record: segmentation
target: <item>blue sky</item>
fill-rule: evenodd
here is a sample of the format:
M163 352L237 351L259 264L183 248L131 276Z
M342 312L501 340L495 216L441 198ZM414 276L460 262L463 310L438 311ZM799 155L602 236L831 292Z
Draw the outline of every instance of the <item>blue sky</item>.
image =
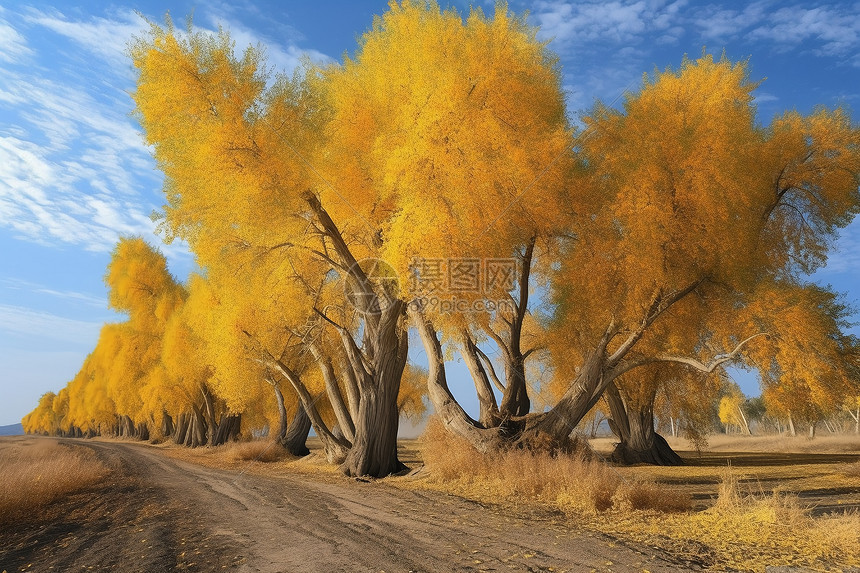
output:
M291 70L305 53L317 61L336 60L355 49L356 39L386 7L387 2L247 2L238 0L228 3L157 2L99 3L0 2L0 425L15 423L34 406L42 392L60 389L75 373L95 342L102 323L118 318L106 308L106 291L102 281L112 246L121 234L140 234L157 244L149 214L162 203L160 176L130 114L134 74L124 51L127 41L145 25L135 11L160 22L168 10L179 23L192 12L196 26L213 29L220 25L230 30L239 47L260 42L267 47L270 63L280 70ZM860 108L860 4L853 2L753 2L749 4L646 0L632 2L510 1L512 11L526 11L561 59L571 113L587 108L597 99L618 104L626 90L636 90L643 73L679 64L683 55L698 56L703 50L737 59L750 58L753 80L765 80L756 92L760 121L766 125L774 115L789 108L808 113L816 104ZM853 224L844 232L826 269L815 277L845 293L850 303L860 303L860 224ZM193 264L182 244L162 246L175 275L184 280ZM456 1L448 3L464 11L469 3ZM746 393L757 393L753 383L744 382Z

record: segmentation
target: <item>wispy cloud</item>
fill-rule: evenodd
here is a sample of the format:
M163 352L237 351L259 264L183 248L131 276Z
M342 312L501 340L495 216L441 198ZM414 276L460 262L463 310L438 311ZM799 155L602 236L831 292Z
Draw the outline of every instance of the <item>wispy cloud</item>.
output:
M96 340L103 323L75 320L48 313L11 305L0 304L0 331L16 337L24 336L47 340L78 344L82 343L87 344L91 341Z
M65 52L38 53L38 43L33 43L33 66L0 66L0 99L11 113L7 125L0 129L0 224L12 229L17 237L47 245L59 243L79 245L89 251L108 251L120 235L141 235L153 238L154 226L148 215L161 201L156 193L161 181L149 152L128 113L133 107L126 90L132 86L132 79L116 66L133 28L128 18L114 22L96 18L92 22L74 23L55 13L47 14L31 10L22 16L20 34L34 33L45 28L71 39L88 50L90 60L103 63L91 66L61 65ZM78 74L89 74L83 82Z
M25 15L25 21L46 28L73 41L91 55L95 56L108 64L114 71L132 77L131 65L126 55L127 44L132 38L145 30L147 26L145 22L131 10L118 11L112 18L94 17L86 21L77 21L69 19L61 12L56 10L44 11L29 9Z
M0 33L11 55L29 53L34 60L45 62L44 66L5 67L0 59L0 99L12 113L12 120L0 130L0 224L12 228L18 237L43 244L62 243L79 245L88 250L109 251L120 235L141 235L157 241L149 214L164 201L159 192L161 177L139 131L139 127L128 115L134 106L128 94L134 87L134 78L126 53L127 43L149 25L131 10L116 11L106 16L76 20L56 10L42 11L30 8L17 15L18 29L0 19ZM321 63L330 59L320 52L301 49L292 44L284 45L258 36L237 22L209 16L210 32L220 25L230 30L239 51L246 46L266 45L269 62L276 70L290 72L306 57ZM70 49L41 53L26 46L26 36L47 31L72 44ZM166 254L182 256L183 242L166 247ZM64 57L70 65L61 65Z
M811 8L803 6L782 7L771 13L763 23L751 31L750 38L768 41L785 50L789 50L804 42L810 42L813 52L826 56L844 57L850 59L854 65L860 65L860 56L856 53L860 47L860 3L836 6L825 5Z
M23 291L32 293L46 295L55 298L83 303L88 306L101 309L107 309L107 299L103 296L98 296L86 293L66 290L57 290L44 285L12 277L4 277L0 279L0 287L13 291Z
M544 0L534 3L532 19L541 27L540 36L546 39L553 39L556 49L564 49L573 44L583 46L595 42L630 45L642 41L646 35L671 42L680 30L677 26L681 8L686 4L686 0L678 0L674 2L641 0L634 2L615 1L607 2L596 1L572 2L561 0Z
M711 5L704 8L693 18L693 22L704 38L724 42L740 39L747 41L760 42L779 51L792 51L809 52L817 55L844 58L844 62L860 66L860 3L823 4L816 6L805 4L786 5L769 0L759 0L739 9L724 8Z
M838 240L836 241L835 248L831 250L826 267L817 273L822 276L844 274L856 274L860 268L860 219L856 219L849 226L843 229Z
M25 39L18 31L2 18L2 7L0 7L0 61L11 63L19 62L25 57L32 53L32 50L29 48Z
M263 47L268 66L276 72L280 72L291 75L302 63L306 59L316 64L324 64L334 61L330 56L316 50L301 48L292 43L286 45L258 33L252 30L235 20L231 12L226 10L218 13L210 13L206 21L210 27L209 31L213 32L221 27L230 32L231 39L235 40L237 52L241 53L248 47Z

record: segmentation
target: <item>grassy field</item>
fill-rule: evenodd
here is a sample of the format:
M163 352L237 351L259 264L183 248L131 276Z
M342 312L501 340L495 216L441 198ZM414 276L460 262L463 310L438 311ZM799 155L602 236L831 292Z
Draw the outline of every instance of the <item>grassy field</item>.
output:
M532 505L563 512L585 526L624 539L667 550L694 565L722 570L764 571L766 566L801 566L825 571L860 565L860 437L785 438L779 437L744 438L713 436L707 451L686 451L682 440L671 443L687 462L683 467L619 467L600 462L614 442L610 439L594 440L591 446L596 455L556 459L520 451L491 456L478 456L465 444L450 440L431 427L418 446L429 470L420 487L439 489L479 501L514 506Z
M0 467L4 476L0 483L0 526L9 526L24 515L38 512L52 502L64 496L87 489L102 480L110 473L110 469L99 460L93 451L87 448L44 438L19 438L0 442Z

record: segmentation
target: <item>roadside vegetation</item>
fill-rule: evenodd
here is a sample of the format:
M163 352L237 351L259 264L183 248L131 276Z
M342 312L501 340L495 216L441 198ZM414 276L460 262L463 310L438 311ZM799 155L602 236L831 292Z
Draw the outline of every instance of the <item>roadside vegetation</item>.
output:
M602 457L581 443L575 455L553 455L544 451L517 450L499 454L477 455L468 443L449 440L438 423L431 423L418 447L427 466L426 478L417 484L399 481L401 487L423 487L451 493L485 503L563 511L576 522L598 531L661 549L692 564L718 570L763 571L765 565L810 567L816 570L838 570L842 567L860 565L860 461L848 465L840 462L787 465L769 460L763 453L777 444L791 451L791 439L770 437L746 439L749 450L733 449L737 453L758 452L749 459L763 458L759 466L732 467L730 458L721 465L666 467L645 466L619 467L605 464ZM841 437L835 450L860 455L860 438ZM816 502L838 507L825 513L816 512ZM808 492L825 492L815 502L800 496ZM691 462L695 463L695 452L687 452Z
M99 460L95 452L86 447L59 443L55 440L40 439L16 440L7 439L0 442L0 467L3 475L0 481L0 526L9 526L26 516L30 520L52 502L68 495L86 490L102 481L110 474L111 470Z

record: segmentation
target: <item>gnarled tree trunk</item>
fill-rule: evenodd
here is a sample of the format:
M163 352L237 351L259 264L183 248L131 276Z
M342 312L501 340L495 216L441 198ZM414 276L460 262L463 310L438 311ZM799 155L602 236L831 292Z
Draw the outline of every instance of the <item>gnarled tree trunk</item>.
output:
M300 401L297 406L296 412L288 428L286 428L282 438L277 441L291 454L298 457L307 456L310 452L306 444L312 424L311 420L306 411L303 404Z
M615 382L608 385L605 395L610 406L610 428L620 440L611 456L612 461L627 465L642 463L654 465L683 465L682 459L655 430L653 410L655 392L648 396L644 403L634 407L625 400Z
M380 311L379 316L369 318L365 326L365 348L363 352L369 360L371 367L370 372L366 367L357 347L350 361L354 370L360 372L358 378L361 397L355 427L355 440L346 458L340 468L343 473L350 476L364 476L383 477L403 471L407 467L400 462L397 453L397 435L399 424L397 401L401 380L407 359L408 347L408 331L401 318L406 307L402 301L396 300Z

